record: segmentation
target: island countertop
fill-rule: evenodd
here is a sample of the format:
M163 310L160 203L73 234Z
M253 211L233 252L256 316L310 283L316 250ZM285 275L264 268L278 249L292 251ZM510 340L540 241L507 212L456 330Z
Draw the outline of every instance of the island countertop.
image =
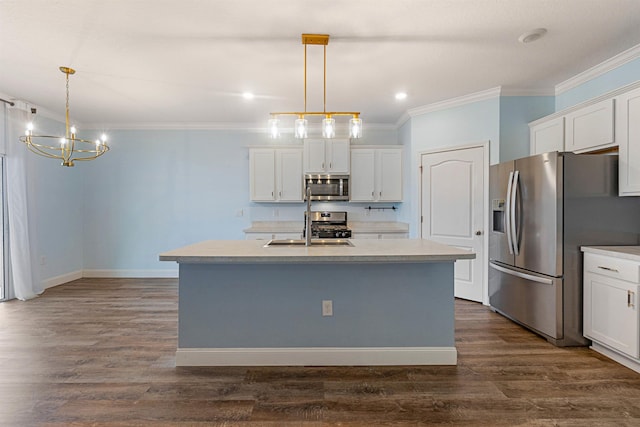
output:
M159 257L160 261L175 261L179 263L219 264L292 263L365 263L431 262L454 261L458 259L475 259L475 253L423 239L406 239L358 240L351 240L353 246L341 246L323 247L319 246L277 247L265 247L265 241L247 240L208 240L162 253Z

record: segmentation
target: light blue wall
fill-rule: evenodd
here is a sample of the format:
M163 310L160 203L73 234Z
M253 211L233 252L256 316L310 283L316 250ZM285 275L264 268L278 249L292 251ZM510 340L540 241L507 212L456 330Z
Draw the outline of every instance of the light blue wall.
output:
M284 204L262 204L249 202L249 146L274 145L263 133L235 131L196 130L122 130L109 132L112 150L86 167L83 178L84 194L84 269L118 271L126 275L147 274L162 270L176 270L176 265L158 262L158 253L189 244L210 239L245 239L243 229L248 228L253 221L303 220L304 203ZM395 213L363 210L364 204L332 203L314 203L314 209L351 210L349 218L353 220L396 220ZM397 133L388 131L370 131L364 143L397 144ZM302 145L294 141L278 141L279 145L283 142Z
M31 153L27 153L27 166L28 176L27 183L31 241L33 269L37 276L36 280L46 280L67 274L81 271L83 264L82 229L84 204L82 186L86 165L78 164L73 167L62 167L60 161L42 157ZM38 133L50 134L64 134L64 124L38 116L36 123ZM16 140L8 142L19 144Z
M408 217L411 237L417 238L420 234L419 225L420 208L419 203L420 199L419 164L421 153L439 149L490 141L490 157L492 163L497 163L499 159L500 127L500 97L480 101L449 109L424 114L412 118L410 134L411 142L411 161L409 165L410 180L403 209L409 209L410 213ZM407 213L403 212L402 216L406 218Z
M412 212L411 207L411 197L413 193L411 186L411 175L417 171L412 166L414 162L414 157L411 149L412 139L412 131L411 120L407 120L400 128L398 132L398 142L404 147L403 170L403 193L405 202L400 205L398 213L398 221L409 223L411 222L411 216Z
M550 114L554 112L554 96L502 96L500 100L500 162L528 156L530 152L530 136L528 123Z
M623 86L633 83L640 80L640 58L638 58L595 78L565 92L556 96L556 111L560 111Z

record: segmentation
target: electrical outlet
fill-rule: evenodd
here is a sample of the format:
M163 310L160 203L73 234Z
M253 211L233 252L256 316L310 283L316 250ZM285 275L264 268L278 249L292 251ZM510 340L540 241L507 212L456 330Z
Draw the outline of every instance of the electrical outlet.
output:
M333 311L332 300L323 300L322 303L322 316L333 316Z
M244 213L243 209L240 209L236 211L236 217L243 217Z
M40 259L40 265L42 266L46 265L47 261L46 256L41 256Z

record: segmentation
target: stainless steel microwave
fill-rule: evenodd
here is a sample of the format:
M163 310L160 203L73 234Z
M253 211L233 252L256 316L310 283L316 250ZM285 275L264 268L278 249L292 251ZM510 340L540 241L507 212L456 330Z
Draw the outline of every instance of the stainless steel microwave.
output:
M328 175L306 174L305 177L305 195L307 189L311 189L311 200L326 201L349 201L349 175Z

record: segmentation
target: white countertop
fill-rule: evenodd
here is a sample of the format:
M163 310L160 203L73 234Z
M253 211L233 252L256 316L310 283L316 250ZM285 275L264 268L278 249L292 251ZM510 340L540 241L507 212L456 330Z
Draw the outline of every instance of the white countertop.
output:
M640 246L582 246L581 249L584 252L593 253L607 256L611 256L623 259L626 259L640 262Z
M409 224L400 222L386 221L348 221L348 225L354 233L409 233ZM305 224L301 221L254 221L250 227L243 230L246 233L301 233Z
M162 253L159 257L160 261L175 261L179 263L207 263L214 264L247 263L364 263L372 262L379 263L454 261L458 259L475 259L475 253L427 240L413 239L357 240L351 240L354 246L322 247L318 246L280 247L264 247L266 241L250 240L214 240L206 241Z

